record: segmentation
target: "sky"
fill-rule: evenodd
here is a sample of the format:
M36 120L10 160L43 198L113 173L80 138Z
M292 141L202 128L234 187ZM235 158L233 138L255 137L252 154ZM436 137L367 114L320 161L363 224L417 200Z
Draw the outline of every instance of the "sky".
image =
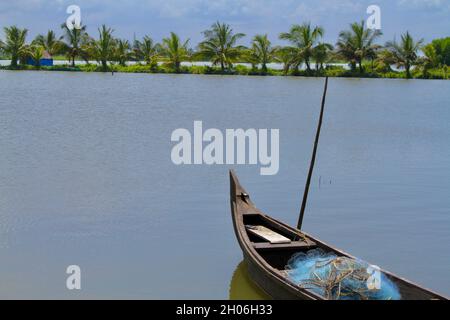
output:
M325 41L335 44L339 31L348 28L349 23L369 18L366 12L368 5L378 5L381 9L381 26L383 34L380 42L399 38L402 33L408 30L415 37L430 41L435 38L450 36L450 0L271 0L68 0L0 0L0 28L11 25L28 28L30 40L39 33L44 33L49 29L60 31L60 26L68 17L66 10L68 6L74 4L80 6L83 23L87 25L89 34L96 36L98 27L105 24L113 28L116 36L130 40L147 35L158 41L173 31L179 34L183 40L189 38L194 47L202 38L202 32L217 20L231 25L236 32L243 32L248 36L242 40L242 44L248 44L254 35L267 33L274 44L283 44L278 38L279 33L287 31L292 24L301 24L307 21L325 28ZM3 38L3 32L0 32L0 37Z

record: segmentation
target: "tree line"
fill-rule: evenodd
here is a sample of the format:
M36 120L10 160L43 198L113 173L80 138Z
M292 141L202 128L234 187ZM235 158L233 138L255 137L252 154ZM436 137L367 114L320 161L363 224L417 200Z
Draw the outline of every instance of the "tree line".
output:
M339 33L339 38L335 44L323 42L324 30L321 26L313 26L309 23L292 25L290 30L279 35L279 39L286 41L286 46L273 46L267 34L258 34L252 38L250 46L238 45L245 34L236 32L226 23L217 22L202 33L204 38L194 49L189 46L189 39L183 40L174 32L157 44L149 35L132 42L114 37L114 30L104 25L98 29L98 38L90 36L85 25L72 29L63 24L61 37L51 30L45 34L39 35L28 44L27 39L28 30L12 26L4 28L5 39L0 41L0 53L11 58L11 68L16 68L25 63L30 57L37 65L47 51L51 56L62 55L67 57L71 67L75 67L77 58L83 60L88 64L93 60L97 61L102 71L107 71L114 63L125 67L130 60L145 64L151 69L158 69L158 63L163 63L177 73L181 72L181 63L185 61L209 61L223 73L230 72L238 62L248 63L261 74L267 74L269 63L275 62L283 65L283 75L299 73L303 65L305 74L315 75L329 67L332 62L340 61L349 64L351 74L379 73L392 72L392 65L405 70L407 79L412 77L411 70L416 67L426 76L429 71L435 69L446 69L450 62L450 37L435 40L425 45L423 39L414 39L408 31L402 34L399 40L389 41L383 45L377 43L378 38L382 35L381 31L367 28L363 21L350 24L349 28Z

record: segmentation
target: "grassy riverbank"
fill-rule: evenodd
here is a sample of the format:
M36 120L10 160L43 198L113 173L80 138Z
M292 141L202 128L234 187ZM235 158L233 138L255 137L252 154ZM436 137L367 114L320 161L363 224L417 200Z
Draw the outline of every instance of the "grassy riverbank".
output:
M203 66L182 66L178 73L169 66L162 65L158 66L151 66L139 64L125 66L117 65L109 66L108 72L127 73L170 74L192 74L215 75L230 75L253 76L287 76L322 77L327 76L334 77L371 78L390 78L407 79L406 72L398 71L381 72L377 71L360 73L357 71L351 71L339 66L329 66L321 70L315 70L308 72L304 70L298 71L291 71L286 74L281 70L269 69L265 72L242 65L237 65L231 70L224 72L219 67ZM105 72L101 66L93 64L88 65L80 65L73 67L66 65L60 65L49 67L37 67L25 65L20 65L16 67L5 66L1 66L0 70L8 70L51 71L84 72ZM412 70L412 78L421 79L449 79L449 72L444 68L440 69L434 69L428 70L426 74L419 70Z
M350 24L349 29L341 31L335 45L323 41L324 28L306 23L299 25L292 25L288 32L282 32L277 37L287 44L273 46L267 34L256 34L249 45L238 44L246 34L235 32L229 24L217 22L203 32L204 39L193 48L188 40L182 40L177 34L172 32L158 43L147 35L132 42L126 39L115 38L113 29L103 25L98 29L97 39L88 34L84 25L71 29L66 25L62 25L63 35L59 38L52 29L45 34L39 34L30 44L26 41L28 30L14 26L4 27L5 41L0 40L0 54L9 58L12 66L2 68L18 70L25 69L33 71L33 67L22 66L26 62L33 65L46 64L41 62L53 58L58 61L64 59L73 66L79 61L96 62L74 67L61 65L51 67L35 68L39 70L104 72L212 74L237 75L306 76L444 79L448 79L448 68L450 64L450 37L435 39L430 43L426 44L423 39L413 37L408 31L402 34L400 40L389 41L382 45L375 42L382 34L379 30L367 29L366 24L362 21ZM207 62L211 66L184 66L183 61ZM282 66L282 70L270 69L272 62ZM336 61L342 62L350 68L335 65ZM137 65L128 65L129 61L137 62Z

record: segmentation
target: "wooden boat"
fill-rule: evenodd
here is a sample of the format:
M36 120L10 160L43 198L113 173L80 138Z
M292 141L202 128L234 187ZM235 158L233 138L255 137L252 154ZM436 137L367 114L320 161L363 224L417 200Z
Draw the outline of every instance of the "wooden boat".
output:
M244 259L247 265L250 278L265 292L272 298L277 299L326 300L325 298L307 289L301 287L290 281L285 267L293 254L319 248L327 252L332 252L338 256L354 258L348 254L333 247L307 234L289 226L265 214L254 205L245 189L241 186L235 173L230 170L230 198L233 223L236 236L243 253ZM447 300L447 298L384 270L380 270L397 285L403 300Z

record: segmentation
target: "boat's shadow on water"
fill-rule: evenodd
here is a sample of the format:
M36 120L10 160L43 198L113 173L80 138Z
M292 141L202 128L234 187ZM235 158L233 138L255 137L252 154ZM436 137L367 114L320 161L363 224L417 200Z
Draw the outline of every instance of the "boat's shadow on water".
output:
M268 300L271 298L263 292L260 288L255 285L249 277L247 269L247 266L243 260L237 267L234 272L230 283L229 294L229 300Z

